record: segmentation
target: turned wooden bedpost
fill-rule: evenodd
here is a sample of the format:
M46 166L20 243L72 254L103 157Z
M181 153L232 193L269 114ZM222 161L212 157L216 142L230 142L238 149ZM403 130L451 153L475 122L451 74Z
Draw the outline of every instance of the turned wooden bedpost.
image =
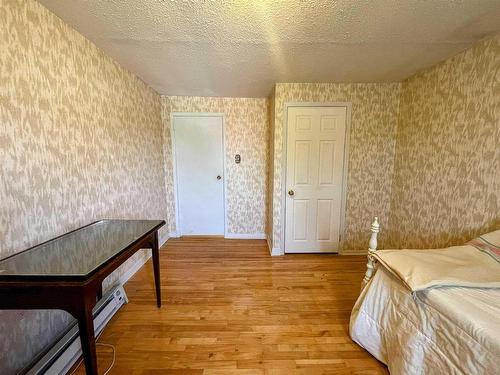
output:
M377 237L380 230L380 226L379 222L378 217L374 217L374 219L371 225L371 236L370 238L367 259L368 259L367 264L367 269L364 278L362 282L362 290L370 280L373 274L376 261L373 256L377 249Z

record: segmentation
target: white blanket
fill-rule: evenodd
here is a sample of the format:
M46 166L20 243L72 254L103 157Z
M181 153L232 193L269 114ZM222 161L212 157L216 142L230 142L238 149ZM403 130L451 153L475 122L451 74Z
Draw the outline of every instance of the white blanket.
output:
M456 246L443 249L413 250L380 250L374 253L374 258L388 270L401 280L412 292L433 288L453 286L484 288L500 288L500 230L483 235L462 246Z
M391 373L408 375L419 374L498 374L500 367L500 290L459 287L450 287L436 288L412 293L396 276L379 266L373 278L361 294L352 311L350 326L351 337L378 359L387 364Z

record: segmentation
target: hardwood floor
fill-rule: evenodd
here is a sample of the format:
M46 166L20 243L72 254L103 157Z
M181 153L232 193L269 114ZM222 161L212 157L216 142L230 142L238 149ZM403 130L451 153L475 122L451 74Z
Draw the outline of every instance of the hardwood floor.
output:
M110 322L99 341L116 346L116 362L110 374L201 374L205 375L228 374L242 375L251 374L388 374L386 367L353 342L347 333L350 311L357 297L366 261L366 257L325 255L288 255L284 257L270 257L266 242L258 240L228 240L213 238L170 239L160 252L163 305L161 309L156 308L151 261L145 265L125 286L130 302ZM99 370L102 375L112 360L109 348L98 347ZM85 373L82 364L75 373Z

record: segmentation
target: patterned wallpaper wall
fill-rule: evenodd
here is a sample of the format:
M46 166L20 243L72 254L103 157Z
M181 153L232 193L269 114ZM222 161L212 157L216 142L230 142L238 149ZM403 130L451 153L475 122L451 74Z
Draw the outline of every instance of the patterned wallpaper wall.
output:
M500 224L500 34L456 56L409 79L403 83L397 139L394 185L392 195L389 244L393 247L439 247L462 243Z
M175 112L201 112L224 113L224 128L226 161L225 166L225 178L227 193L226 200L228 204L228 225L227 232L234 234L266 234L267 209L268 163L269 154L268 103L267 99L255 98L225 98L203 97L174 97L162 97L166 163L167 167L172 165L172 155L170 131L170 113ZM167 190L170 231L175 231L175 217L173 185L173 179L171 168L167 168ZM235 154L241 154L241 164L235 164L234 158Z
M133 75L119 67L92 44L35 1L15 0L0 0L0 203L0 258L100 218L166 218L166 212L162 147L161 101L159 96ZM71 318L64 312L32 311L1 311L0 316L0 374L12 374L28 363L32 358L66 327ZM117 279L131 263L146 255L140 253L114 275Z
M0 0L0 174L0 258L100 218L165 218L168 223L167 231L175 231L171 144L169 126L170 112L222 112L225 116L227 198L229 215L229 234L272 234L273 247L280 247L281 175L285 102L352 102L347 205L344 250L365 250L370 220L377 213L382 221L381 246L414 247L441 246L462 241L490 228L499 220L500 162L500 37L493 38L400 84L277 84L269 102L265 99L180 97L160 97L137 78L120 67L93 45L33 0ZM5 311L0 313L0 374L12 374L25 365L59 333L64 329L71 319L67 313L43 311ZM126 264L106 282L108 286L134 262L147 256L143 251ZM233 160L235 153L242 154L242 164L236 165Z
M268 174L267 199L268 199L267 206L267 223L266 232L268 244L272 251L273 245L272 246L274 212L274 196L273 192L274 188L274 144L275 122L275 117L276 91L274 87L269 97L269 109L268 113L269 129L269 151Z
M283 132L285 117L285 103L290 102L352 102L352 109L347 196L344 250L357 250L366 251L367 243L367 234L373 215L377 214L381 217L382 225L386 225L389 219L390 202L395 144L399 102L400 84L346 84L324 83L315 84L299 83L277 83L275 91L275 100L273 178L273 212L272 235L273 248L281 248L281 224L280 220L281 204ZM382 245L385 237L382 232L381 237Z

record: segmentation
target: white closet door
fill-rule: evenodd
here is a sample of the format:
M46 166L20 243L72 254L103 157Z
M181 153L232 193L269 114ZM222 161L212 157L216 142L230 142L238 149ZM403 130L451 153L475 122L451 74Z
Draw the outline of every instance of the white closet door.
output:
M288 107L287 139L286 200L285 251L289 253L298 252L302 253L315 252L338 252L341 217L341 205L343 185L343 172L346 124L347 107Z
M173 115L173 130L177 183L178 222L180 235L224 235L224 208L223 147L223 121L222 116L197 116Z

